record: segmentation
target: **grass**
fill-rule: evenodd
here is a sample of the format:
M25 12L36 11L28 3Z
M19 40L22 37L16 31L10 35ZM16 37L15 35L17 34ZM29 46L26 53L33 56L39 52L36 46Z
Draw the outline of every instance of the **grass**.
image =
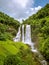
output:
M29 64L32 65L38 65L36 64L41 65L36 58L34 54L30 51L29 52L29 47L23 43L21 42L15 42L8 40L6 41L0 41L0 65L4 65L4 61L7 56L12 55L17 55L19 56L16 56L20 58L21 56L21 61L24 60L24 62L25 62L29 65ZM32 62L33 62L33 63L32 64Z
M23 49L27 49L29 47L21 42L15 42L8 40L6 41L0 41L0 65L3 65L4 58L8 55L13 54L11 55L16 55L19 51L20 53L20 48L23 47L25 48Z
M15 54L19 52L21 46L25 47L23 48L25 49L29 48L24 44L20 42L15 42L11 41L7 40L9 41L0 41L0 55L4 55L4 56L8 54Z

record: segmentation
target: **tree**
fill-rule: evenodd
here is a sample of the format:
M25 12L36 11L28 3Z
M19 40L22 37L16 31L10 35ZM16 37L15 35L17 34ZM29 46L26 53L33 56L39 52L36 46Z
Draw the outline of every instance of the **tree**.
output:
M18 65L20 61L20 57L19 59L18 56L14 55L9 55L5 58L4 63L4 65Z

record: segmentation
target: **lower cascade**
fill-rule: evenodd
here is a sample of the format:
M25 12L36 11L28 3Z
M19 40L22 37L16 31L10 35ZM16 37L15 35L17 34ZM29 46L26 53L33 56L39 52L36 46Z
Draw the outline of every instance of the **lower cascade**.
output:
M41 54L37 49L37 48L34 47L34 44L31 40L31 25L25 25L27 26L23 25L21 26L23 27L20 26L17 34L15 38L13 38L14 42L18 42L21 41L25 44L29 44L27 45L31 46L31 50L34 54L35 53L36 56L37 54L38 60L42 65L47 65L47 62L46 61Z

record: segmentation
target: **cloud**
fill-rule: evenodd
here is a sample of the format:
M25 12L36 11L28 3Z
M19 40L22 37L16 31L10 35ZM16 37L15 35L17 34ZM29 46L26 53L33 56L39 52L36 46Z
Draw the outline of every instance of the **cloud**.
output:
M25 12L27 16L26 18L28 18L28 16L30 16L36 13L37 11L38 13L38 9L39 10L43 7L39 6L37 7L31 8Z
M37 12L39 11L37 10L39 10L43 7L39 6L37 7L31 8L31 13L34 14Z
M25 8L28 2L28 0L13 0L13 3L17 4L24 8Z
M4 0L6 1L0 0L0 11L2 11L11 16L15 18L16 19L20 20L25 19L29 16L35 13L40 9L41 9L41 6L40 6L33 8L34 2L34 0Z

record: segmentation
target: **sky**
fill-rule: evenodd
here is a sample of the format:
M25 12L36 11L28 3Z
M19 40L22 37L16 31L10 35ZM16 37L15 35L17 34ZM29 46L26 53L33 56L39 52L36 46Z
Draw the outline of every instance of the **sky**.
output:
M20 21L21 23L22 19L25 19L34 14L48 3L49 3L49 0L0 0L0 11L5 12L3 13L7 14L12 17Z

